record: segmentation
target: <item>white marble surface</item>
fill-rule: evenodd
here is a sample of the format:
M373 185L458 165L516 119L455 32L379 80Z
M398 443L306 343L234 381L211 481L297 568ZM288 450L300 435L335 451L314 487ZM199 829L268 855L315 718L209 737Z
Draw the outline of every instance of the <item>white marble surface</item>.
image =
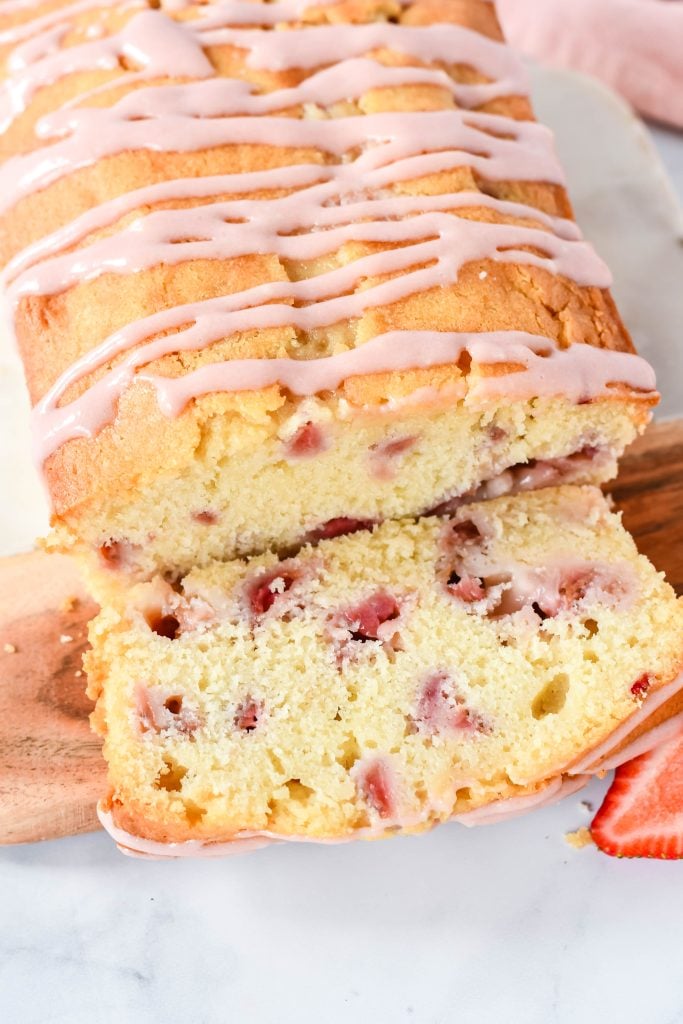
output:
M0 1022L11 1024L395 1024L683 1024L683 865L612 861L592 849L572 850L562 836L591 819L582 799L598 804L606 783L594 782L588 791L525 819L474 831L451 825L423 838L336 847L278 847L226 861L147 863L123 858L103 834L0 850ZM672 206L646 183L657 176L644 139L612 104L556 78L543 80L540 106L546 119L558 123L581 220L613 264L630 323L643 333L652 358L671 375L681 317L671 324L646 299L660 290L675 252ZM37 488L23 464L26 440L13 425L23 410L7 392L14 379L5 372L0 393L0 529L6 551L27 545L43 518ZM667 135L657 140L683 194L683 139ZM647 253L638 256L638 239L647 239Z

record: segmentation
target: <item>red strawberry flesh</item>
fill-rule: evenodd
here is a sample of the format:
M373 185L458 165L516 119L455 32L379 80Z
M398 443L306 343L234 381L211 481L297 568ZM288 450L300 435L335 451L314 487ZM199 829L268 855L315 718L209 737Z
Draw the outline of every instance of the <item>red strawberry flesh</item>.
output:
M378 634L380 626L385 622L398 618L400 611L397 601L390 595L379 590L360 604L344 612L344 619L351 631L353 638L361 641L369 639L375 640L379 638Z
M683 859L683 729L678 735L617 769L614 780L591 826L591 835L599 848L611 856L668 859Z
M395 804L389 770L383 761L375 760L362 769L358 776L357 784L359 792L365 801L378 813L381 818L389 818L394 814Z
M285 445L285 450L289 458L301 459L314 457L323 452L327 446L324 436L320 428L312 422L308 422L301 426Z
M257 577L252 583L248 590L248 597L251 609L254 615L264 615L273 605L278 597L290 590L297 578L294 573L276 569Z

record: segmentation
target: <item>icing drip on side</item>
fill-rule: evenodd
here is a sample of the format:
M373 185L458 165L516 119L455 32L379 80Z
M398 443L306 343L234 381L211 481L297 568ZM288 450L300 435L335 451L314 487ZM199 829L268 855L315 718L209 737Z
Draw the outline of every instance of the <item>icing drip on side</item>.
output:
M126 84L157 77L203 78L214 72L201 47L212 45L230 45L247 51L246 65L271 71L317 67L334 62L338 65L376 49L392 49L430 63L462 60L481 69L493 82L483 86L460 85L439 69L400 68L388 69L404 84L423 81L446 89L468 106L478 105L498 96L525 93L529 85L521 65L506 46L459 26L408 27L379 22L366 25L311 26L280 33L258 30L226 29L201 35L202 21L179 23L156 10L145 10L133 17L119 33L62 49L46 47L40 36L17 48L9 58L8 68L15 73L0 88L0 123L4 128L25 109L38 90L78 71L123 71L122 60L131 61L141 66L143 73L125 76ZM56 30L62 36L70 26L62 21L45 34L48 42ZM230 14L213 13L207 21L223 23ZM79 107L103 87L99 87L74 101ZM346 76L347 88L354 78ZM247 4L251 9L265 5Z

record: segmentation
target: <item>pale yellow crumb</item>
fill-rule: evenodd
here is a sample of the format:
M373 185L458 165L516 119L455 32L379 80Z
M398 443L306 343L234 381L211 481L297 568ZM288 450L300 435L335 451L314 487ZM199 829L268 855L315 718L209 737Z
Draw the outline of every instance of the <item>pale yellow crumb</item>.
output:
M82 677L83 673L81 669L74 671L74 675L77 679L78 678Z
M573 832L569 832L565 834L565 841L572 847L578 850L594 844L591 834L588 828L584 826Z
M118 821L135 833L166 841L215 840L243 831L333 839L421 830L507 797L542 797L542 790L557 779L558 768L584 758L634 714L633 683L646 671L665 681L677 675L683 641L683 609L670 588L642 557L596 489L566 487L465 505L450 522L436 517L392 523L321 542L282 562L274 552L246 561L214 561L173 584L163 578L129 587L91 622L85 665L104 740ZM467 603L448 580L507 579L519 598L558 592L593 572L606 588L570 598L567 609L542 619L528 606L496 615L494 583L486 598ZM368 637L354 627L377 606L389 628L371 625ZM590 821L576 803L582 825Z
M4 653L9 654L13 654L17 652L17 649L15 645L11 643L5 643L3 647Z

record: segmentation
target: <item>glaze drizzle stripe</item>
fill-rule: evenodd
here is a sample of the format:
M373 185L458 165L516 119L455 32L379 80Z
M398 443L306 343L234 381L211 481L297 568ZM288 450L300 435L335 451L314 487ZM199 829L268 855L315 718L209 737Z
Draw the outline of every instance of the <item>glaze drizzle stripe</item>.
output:
M71 403L59 407L59 392L50 392L34 409L34 453L40 465L56 448L75 437L92 437L114 418L118 399L135 378L154 387L162 413L176 417L191 400L212 392L232 392L261 389L278 383L299 397L334 390L346 379L358 375L455 364L465 351L475 363L505 362L517 367L520 374L507 373L505 381L520 375L525 392L537 395L564 394L577 401L606 393L614 380L628 380L632 387L650 393L654 387L654 374L646 361L635 355L578 345L560 351L552 340L519 332L469 334L442 332L396 331L377 336L356 349L319 359L250 359L213 363L177 378L165 378L136 370L169 351L169 338L161 338L138 349ZM506 394L507 386L500 377L484 377L470 384L466 400L469 405L488 400L495 392ZM271 312L270 324L303 320L306 310L294 310L288 306L265 305L258 311ZM199 328L192 347L202 345L201 322L189 331ZM170 349L176 347L170 338Z
M74 3L60 7L37 18L33 18L10 28L0 31L0 46L11 46L54 26L59 24L64 25L69 19L92 10L111 8L126 9L135 7L146 8L145 0L128 0L124 3L119 0L77 0ZM11 0L2 0L0 8L0 14L9 13L26 9L37 6L36 0L25 3L14 5Z
M415 212L406 220L395 219L402 208L418 205L400 197L325 209L314 202L307 207L296 193L289 202L274 200L250 212L248 203L226 203L175 211L160 211L138 219L125 230L70 253L39 264L17 280L8 292L12 301L26 295L52 295L104 273L131 274L160 264L173 265L197 259L224 260L267 253L292 261L311 261L335 252L348 242L403 243L397 251L373 255L372 273L394 272L433 261L430 287L455 283L461 270L468 262L485 260L533 266L570 278L580 285L607 288L611 283L611 274L587 242L565 239L541 229L473 220L437 210L443 201L423 204L437 208L430 212ZM326 295L331 271L316 275L320 295ZM353 262L357 270L354 286L368 271L369 263ZM524 246L534 248L544 255L525 251ZM309 228L306 233L292 234L298 228Z
M41 45L41 37L15 49L7 65L14 74L0 85L0 123L4 129L25 109L38 90L76 72L121 70L126 83L159 77L204 77L214 73L202 47L226 45L246 51L246 66L275 72L298 68L309 69L354 58L382 48L430 63L464 63L476 67L492 81L495 88L481 91L481 103L498 95L526 93L529 82L522 66L509 48L458 25L415 27L379 22L366 25L311 26L291 29L285 33L246 29L222 29L202 34L202 21L176 22L158 11L145 10L135 15L117 34L60 49ZM126 76L121 60L136 62L144 72ZM462 95L476 103L479 94L476 87L463 87ZM99 87L77 99L79 105L103 88ZM44 34L46 43L53 41L55 28ZM68 29L68 22L59 23L62 34ZM450 78L442 72L442 79Z
M376 188L468 165L490 180L521 180L563 183L563 175L555 156L550 131L534 122L518 122L496 115L458 111L374 114L319 121L280 117L203 117L173 113L137 120L128 120L135 93L108 109L84 108L67 112L59 134L72 134L40 150L7 160L0 168L0 213L22 199L75 171L91 165L108 156L131 150L163 152L194 152L227 145L269 145L284 149L318 150L340 158L353 149L363 149L362 155L352 163L357 172L384 171L375 177ZM53 120L44 135L52 137Z
M216 195L272 189L303 189L298 195L309 201L309 209L315 211L316 221L308 227L365 219L377 212L376 200L370 198L356 202L349 198L355 194L354 182L339 175L340 166L292 165L287 167L243 174L176 180L145 187L93 208L65 226L28 247L9 262L0 276L0 281L7 289L12 282L17 282L11 293L16 298L24 294L42 294L53 291L54 261L63 250L83 240L86 236L109 226L140 207L187 198L208 198ZM383 195L382 202L386 217L402 217L425 212L483 207L503 216L536 221L563 240L580 242L581 234L575 222L549 215L538 209L478 192L463 191L433 195ZM274 199L244 199L168 212L173 215L187 212L201 218L203 210L217 211L219 207L224 207L226 218L266 218L270 210L279 223L289 210L291 196ZM335 182L334 195L341 205L334 207L323 205L328 192L320 178ZM88 247L79 249L79 260ZM28 270L38 264L33 273Z
M215 842L192 840L181 842L163 842L146 839L127 832L115 824L111 813L100 804L96 807L100 824L115 841L120 851L126 855L152 859L187 857L214 857L235 855L278 843L310 843L318 845L336 845L362 839L376 839L388 834L388 827L367 827L334 839L318 839L301 835L285 835L266 831L236 833L233 839ZM591 780L589 775L567 779L560 777L552 780L538 792L489 804L484 807L452 817L451 821L470 826L491 824L527 813L545 806L550 806L584 787ZM416 820L406 826L419 824Z
M34 152L8 160L0 171L0 210L96 160L128 150L188 152L226 145L267 145L324 152L340 161L332 166L295 165L276 171L272 178L297 177L304 187L279 200L218 202L208 207L151 213L127 229L75 252L34 266L15 282L13 294L49 294L111 268L131 273L160 262L266 253L293 260L313 260L352 240L399 245L306 280L268 282L234 295L173 307L122 328L68 368L35 409L36 449L41 461L69 437L91 436L115 415L116 402L139 368L173 351L201 349L238 331L283 326L311 330L360 317L367 308L394 303L413 293L453 283L465 262L486 259L534 265L601 288L610 284L607 269L564 222L546 220L530 207L521 212L552 230L476 221L443 213L443 197L382 196L387 186L465 165L493 180L563 181L549 132L537 123L460 110L372 114L325 120L267 116L274 111L356 97L378 87L421 82L445 87L464 100L514 90L521 81L520 65L505 46L457 25L414 27L384 23L296 28L283 32L217 27L248 16L242 5L227 3L192 22L177 22L151 9L133 17L118 34L29 61L7 90L17 110L39 83L95 61L108 68L123 54L143 69L123 76L128 85L150 77L189 77L188 84L140 87L106 108L66 107L39 120L35 133L49 144ZM619 372L636 389L650 392L655 384L643 361L623 353L559 350L552 342L512 332L478 337L406 331L381 336L355 349L321 360L252 360L213 364L173 381L142 374L155 388L164 412L178 412L192 398L212 390L244 390L279 382L297 394L314 393L326 381L384 369L451 362L466 350L518 369L515 387L558 388L560 362L575 374L562 393L601 394ZM254 95L248 82L216 78L202 47L218 43L245 48L247 65L274 71L338 61L295 87ZM382 46L426 62L467 63L495 81L483 86L461 86L438 68L387 67L360 55ZM67 241L131 201L122 196L19 255L7 270L10 275ZM77 399L63 407L59 404L69 386L123 353L123 361ZM259 188L262 171L239 176L241 192ZM361 280L398 273L402 275L354 292ZM197 182L184 193L189 197L206 194ZM353 195L360 180L365 193L360 201ZM351 163L343 160L350 151L361 152ZM297 13L289 0L281 12Z

